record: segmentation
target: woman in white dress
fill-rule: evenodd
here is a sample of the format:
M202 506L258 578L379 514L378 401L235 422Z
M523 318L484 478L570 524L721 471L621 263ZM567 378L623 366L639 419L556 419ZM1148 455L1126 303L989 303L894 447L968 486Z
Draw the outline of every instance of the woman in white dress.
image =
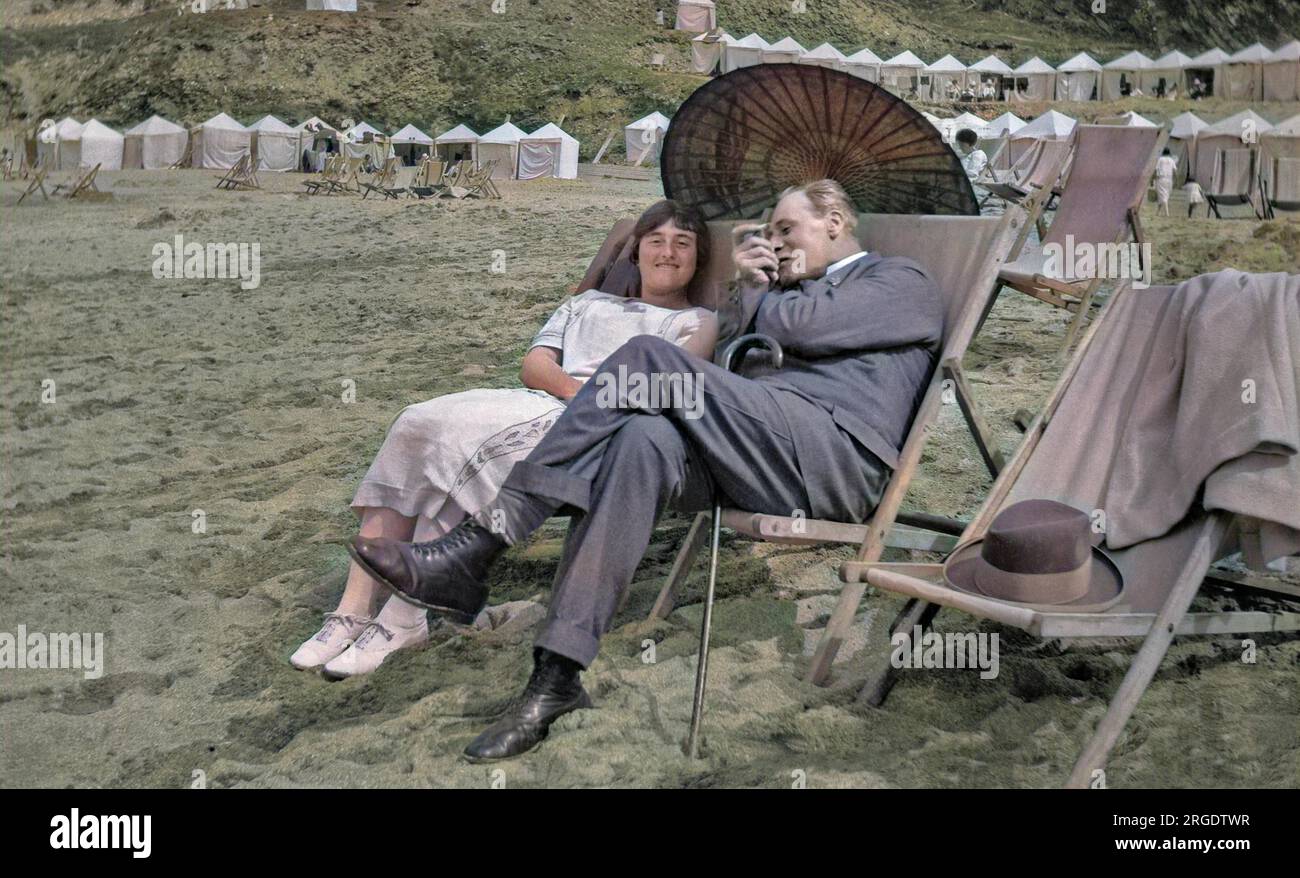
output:
M1157 215L1169 216L1169 199L1172 191L1177 162L1173 157L1170 149L1165 148L1156 163L1154 175L1154 187L1158 201Z
M592 290L572 297L555 312L534 339L520 369L523 388L471 390L439 397L404 408L389 428L388 435L352 500L363 536L422 541L439 537L494 498L515 462L527 456L563 412L565 404L613 351L634 336L652 333L710 360L719 333L714 312L691 304L687 289L698 267L709 264L707 227L695 210L664 200L644 212L632 232L631 257L640 275L639 299ZM390 596L377 616L374 609L389 592L353 562L339 606L326 615L322 628L295 651L290 662L299 669L321 669L329 677L340 678L371 672L393 651L428 640L425 610Z

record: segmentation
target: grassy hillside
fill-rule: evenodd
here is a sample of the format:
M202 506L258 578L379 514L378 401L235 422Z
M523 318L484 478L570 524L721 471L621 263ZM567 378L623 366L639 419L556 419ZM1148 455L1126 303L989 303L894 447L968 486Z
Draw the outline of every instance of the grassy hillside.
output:
M69 114L125 126L156 112L191 124L224 109L246 122L269 112L294 121L316 113L336 123L347 117L393 127L410 121L431 131L463 120L483 131L507 116L525 128L560 118L583 143L584 158L593 153L608 132L653 109L670 111L703 80L689 73L689 37L655 25L655 12L663 7L671 24L671 0L505 0L504 12L493 13L491 0L360 0L357 15L306 13L301 0L262 0L250 9L195 14L177 0L11 0L5 7L0 49L0 125L31 128L41 119ZM867 45L883 56L909 47L928 60L950 51L970 61L993 50L1014 62L1036 53L1055 63L1083 48L1106 57L1132 47L1197 49L1211 42L1233 49L1255 37L1270 42L1300 30L1300 0L1237 0L1209 5L1182 0L1108 0L1106 13L1094 16L1087 0L925 0L913 3L807 0L799 14L790 0L720 0L720 23L737 37L754 29L770 39L789 34L810 47L826 39L847 50ZM669 59L666 71L650 70L647 61L658 51Z

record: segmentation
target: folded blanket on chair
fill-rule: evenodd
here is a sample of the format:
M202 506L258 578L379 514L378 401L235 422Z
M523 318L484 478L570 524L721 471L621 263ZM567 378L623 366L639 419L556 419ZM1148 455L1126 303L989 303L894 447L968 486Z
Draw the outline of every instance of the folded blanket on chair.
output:
M1253 274L1227 270L1194 278L1177 286L1160 307L1140 365L1135 369L1117 369L1108 377L1128 382L1129 405L1124 407L1122 423L1096 425L1120 431L1103 497L1108 546L1118 549L1167 533L1198 503L1206 510L1224 510L1258 520L1260 544L1265 562L1300 549L1300 276L1281 273ZM1126 311L1143 307L1143 292L1138 289L1117 301L1120 311L1109 318L1123 325Z

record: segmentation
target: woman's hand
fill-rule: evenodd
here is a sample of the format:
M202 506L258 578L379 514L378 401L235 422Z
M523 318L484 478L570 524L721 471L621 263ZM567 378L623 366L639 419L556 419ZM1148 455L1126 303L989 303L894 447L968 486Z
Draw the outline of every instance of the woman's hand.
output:
M565 372L560 364L560 351L554 348L541 346L532 348L524 357L520 375L522 381L526 387L543 391L567 402L581 389L582 383Z

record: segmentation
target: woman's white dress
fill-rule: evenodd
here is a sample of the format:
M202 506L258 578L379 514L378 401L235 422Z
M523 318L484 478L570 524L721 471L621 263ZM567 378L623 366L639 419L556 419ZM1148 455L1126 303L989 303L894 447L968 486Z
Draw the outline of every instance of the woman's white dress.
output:
M1154 186L1159 204L1167 204L1172 190L1174 177L1177 165L1177 161L1170 156L1161 156L1157 161L1155 169Z
M446 395L406 407L392 423L386 438L352 500L352 508L388 507L408 516L422 515L435 520L450 501L467 514L476 513L495 497L511 468L534 448L564 410L564 402L542 391L519 388L515 389L479 389ZM560 366L572 377L585 381L610 354L635 335L655 335L680 344L705 321L714 319L711 312L702 308L674 310L595 290L573 296L557 309L534 339L531 347L551 347L561 351Z

